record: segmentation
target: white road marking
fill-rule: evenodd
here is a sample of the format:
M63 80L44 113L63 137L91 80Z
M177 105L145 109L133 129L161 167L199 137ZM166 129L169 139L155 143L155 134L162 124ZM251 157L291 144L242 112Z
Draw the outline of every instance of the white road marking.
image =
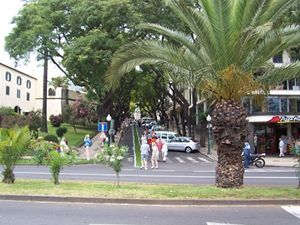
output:
M128 162L133 162L133 158L130 157L128 158L127 159Z
M185 161L184 161L179 157L175 157L176 160L180 163L185 163Z
M199 160L205 162L206 163L208 163L211 162L201 157L198 157Z
M200 162L191 157L187 157L185 158L189 160L193 163L198 163Z
M207 225L241 225L243 224L238 224L224 223L217 223L211 222L207 222Z
M291 205L287 206L281 206L281 208L288 212L296 217L300 219L300 206L294 206Z
M165 175L161 175L155 174L151 175L135 174L127 174L121 173L120 176L123 177L152 177L171 178L169 177L178 178L193 178L197 179L206 178L210 178L214 179L215 175L202 176L192 175L169 175L171 174ZM70 176L99 176L110 177L114 177L117 176L113 173L102 174L84 173L60 173L61 175ZM243 178L248 179L294 179L298 179L296 176L292 177L280 177L256 176L246 176ZM42 175L52 175L48 172L15 172L15 174L23 174ZM166 170L161 170L161 172L165 171ZM168 171L171 172L171 171L172 170Z

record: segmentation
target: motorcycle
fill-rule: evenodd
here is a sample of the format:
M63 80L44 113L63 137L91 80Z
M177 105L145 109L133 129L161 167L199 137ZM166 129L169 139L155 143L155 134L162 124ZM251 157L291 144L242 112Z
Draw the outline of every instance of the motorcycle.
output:
M250 165L254 165L259 168L263 168L265 165L265 160L263 158L267 155L264 153L260 153L262 154L250 154ZM243 158L243 163L245 159L244 157L244 154L242 154Z

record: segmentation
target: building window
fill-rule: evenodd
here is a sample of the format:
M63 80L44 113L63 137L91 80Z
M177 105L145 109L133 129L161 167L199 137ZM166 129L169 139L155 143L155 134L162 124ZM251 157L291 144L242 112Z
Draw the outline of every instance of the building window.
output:
M273 63L283 63L283 56L281 52L280 54L276 54L278 55L273 56L272 61L273 59Z
M26 86L29 90L31 87L31 81L29 80L27 80L26 85Z
M17 78L17 84L20 85L22 84L22 79L19 75Z
M20 98L21 96L21 90L19 89L17 89L17 98Z
M6 81L11 81L11 73L10 72L6 72L6 76L4 77L6 77Z
M27 92L26 96L26 100L29 101L30 101L30 93Z
M6 86L6 95L10 95L10 87L8 86Z
M274 113L280 112L280 104L279 106L280 102L279 104L280 100L279 97L269 97L267 98L268 112L276 112Z
M55 96L56 94L55 90L53 88L49 88L48 92L48 96Z

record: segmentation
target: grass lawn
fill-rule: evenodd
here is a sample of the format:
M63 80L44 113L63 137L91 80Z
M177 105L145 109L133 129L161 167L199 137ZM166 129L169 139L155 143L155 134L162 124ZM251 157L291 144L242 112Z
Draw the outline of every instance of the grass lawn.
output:
M134 144L135 158L136 162L135 162L137 167L140 167L141 165L141 157L140 144L139 140L138 133L136 126L134 126Z
M90 134L91 137L95 135L97 132L97 127L95 126L87 126L85 127L77 125L76 128L77 133L76 131L75 133L73 126L69 124L65 123L64 122L61 126L61 127L65 127L67 128L67 132L65 135L65 136L68 141L69 146L79 147L82 145L84 137L86 134ZM48 133L40 132L39 131L39 136L45 136L48 134L56 135L56 130L57 128L52 126L51 123L48 123Z
M300 193L299 189L286 187L246 187L239 189L221 189L213 186L185 185L148 184L138 183L121 183L119 189L114 183L106 182L84 181L66 181L62 180L60 185L53 185L50 180L41 180L17 179L15 184L8 184L0 183L0 193L3 195L7 194L26 195L64 196L81 197L121 198L144 199L209 199L228 199L232 200L239 199L288 199L295 200L300 199Z

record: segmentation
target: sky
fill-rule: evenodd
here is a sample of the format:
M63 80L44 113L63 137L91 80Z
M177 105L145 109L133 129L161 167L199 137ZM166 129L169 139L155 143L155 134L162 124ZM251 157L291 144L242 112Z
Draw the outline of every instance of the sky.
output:
M5 36L7 36L14 26L11 23L13 17L17 15L19 10L22 8L23 2L20 0L1 0L0 3L0 62L8 66L13 67L23 72L35 77L42 75L43 71L42 62L37 62L34 56L30 58L30 62L26 64L22 61L19 62L17 67L15 67L15 61L9 57L8 53L6 53L4 49L5 41ZM49 77L57 76L61 74L53 65L49 64Z

